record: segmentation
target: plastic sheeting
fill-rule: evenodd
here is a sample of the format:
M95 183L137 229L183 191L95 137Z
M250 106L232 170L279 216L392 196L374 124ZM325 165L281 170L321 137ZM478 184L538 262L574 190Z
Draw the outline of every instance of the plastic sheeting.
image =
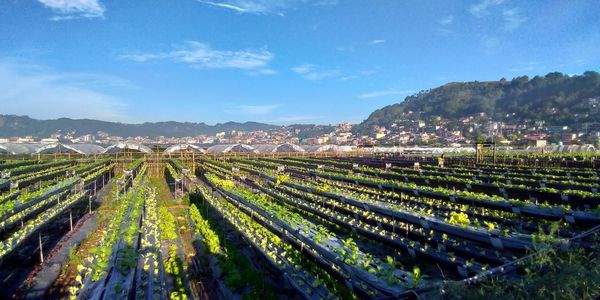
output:
M590 144L586 144L582 145L555 145L543 147L529 147L525 149L498 149L499 152L508 153L522 154L533 153L574 153L599 153L600 150Z
M86 155L103 153L106 149L96 144L63 144L57 143L59 144L52 144L44 146L39 149L35 152L41 154L62 153L74 153Z
M307 145L302 147L306 152L312 152L310 153L319 152L336 152L340 151L340 146L334 145Z
M139 151L145 153L153 153L153 152L149 147L142 144L130 142L122 142L110 146L102 153L114 153L119 152L126 149Z
M164 151L164 154L170 154L183 151L191 152L204 153L207 151L205 150L199 146L191 144L177 144L169 147Z
M9 143L11 144L6 144L0 145L1 146L10 154L15 155L28 155L36 153L36 151L40 148L44 146L43 144L29 144L13 143Z
M291 144L286 144L288 143L284 144L267 144L253 145L253 146L258 153L279 153L300 152L304 152L305 150L301 147L297 145Z
M228 153L232 152L239 153L247 153L251 152L254 153L257 151L252 146L244 144L225 144L221 145L215 145L210 147L205 151L208 153Z

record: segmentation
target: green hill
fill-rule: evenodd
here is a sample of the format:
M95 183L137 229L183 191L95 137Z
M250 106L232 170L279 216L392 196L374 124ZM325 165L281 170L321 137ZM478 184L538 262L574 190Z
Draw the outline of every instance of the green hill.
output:
M467 82L449 83L442 86L407 97L400 103L391 105L375 111L355 129L359 133L367 133L373 125L388 126L399 120L411 118L425 118L438 116L451 121L483 112L496 121L522 122L544 120L547 125L572 125L585 122L600 122L600 113L594 113L593 101L589 98L600 98L600 73L593 71L588 71L582 75L570 76L556 72L550 73L545 76L536 76L530 79L526 76L517 77L511 80L505 80L482 82Z

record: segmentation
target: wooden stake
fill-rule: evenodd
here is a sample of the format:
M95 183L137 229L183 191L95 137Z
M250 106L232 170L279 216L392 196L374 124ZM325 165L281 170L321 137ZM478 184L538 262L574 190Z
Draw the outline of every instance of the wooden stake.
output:
M73 231L73 224L72 213L72 209L69 210L70 224L70 231Z
M42 245L43 246L42 242L41 231L39 233L39 243L40 255L40 259L41 263L44 263L43 249Z

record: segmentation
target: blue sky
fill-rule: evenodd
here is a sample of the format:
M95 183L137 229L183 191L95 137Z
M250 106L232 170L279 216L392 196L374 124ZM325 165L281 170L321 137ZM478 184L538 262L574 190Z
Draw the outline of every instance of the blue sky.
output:
M229 121L260 121L274 124L360 122L374 110L401 101L408 95L452 81L491 80L559 71L570 75L600 68L600 5L595 1L527 1L493 0L456 1L381 0L126 0L2 0L0 4L0 114L24 114L38 118L73 117L128 122L163 121L169 120L213 123Z

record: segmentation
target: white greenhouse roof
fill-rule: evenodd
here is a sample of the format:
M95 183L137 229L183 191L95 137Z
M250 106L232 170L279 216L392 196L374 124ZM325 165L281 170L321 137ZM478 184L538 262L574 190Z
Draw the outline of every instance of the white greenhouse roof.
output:
M297 145L285 143L286 144L265 144L253 145L254 149L259 153L278 153L299 152L304 152L305 150L301 147Z
M252 146L244 144L224 144L220 145L216 145L212 146L207 149L207 153L228 153L232 152L241 153L255 152L255 150Z
M340 147L336 145L306 145L302 147L306 152L335 152L340 151Z
M195 152L200 153L205 153L206 151L201 147L196 145L190 144L177 144L169 147L164 151L164 154L169 154L178 152L183 151Z
M36 153L36 151L40 148L44 146L43 144L30 144L12 143L8 143L10 144L5 144L1 145L7 152L13 155L27 155Z
M145 153L153 153L153 151L147 146L142 144L130 142L122 142L115 144L108 147L104 152L105 153L112 153L121 152L121 151L126 149L139 151Z
M52 144L46 145L38 149L36 153L44 154L53 153L76 153L85 155L94 154L99 154L104 152L105 150L104 148L98 145L94 144L62 144L58 143L56 144Z

